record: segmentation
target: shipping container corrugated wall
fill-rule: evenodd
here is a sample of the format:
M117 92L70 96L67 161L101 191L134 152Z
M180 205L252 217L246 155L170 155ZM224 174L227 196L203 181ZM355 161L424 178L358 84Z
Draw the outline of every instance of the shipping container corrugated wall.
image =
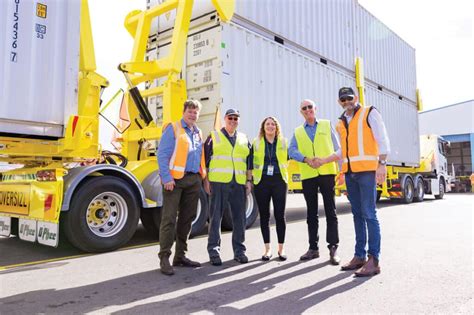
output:
M324 59L330 64L352 71L355 58L362 57L365 65L365 74L367 78L382 88L387 89L404 98L416 101L416 83L415 50L405 42L379 20L358 4L356 0L236 0L236 10L232 21L237 24L271 39L283 40L285 45ZM210 0L195 0L193 15L196 18L214 10ZM156 20L151 30L162 32L172 27L175 16L174 12L169 15ZM149 6L163 2L165 0L147 0Z
M0 34L5 35L0 42L0 133L22 134L53 137L62 137L64 128L69 116L77 113L77 97L79 53L80 1L67 1L45 0L40 3L33 1L0 1Z
M257 136L260 121L268 116L276 116L282 124L282 128L287 137L291 137L294 128L304 122L299 110L299 105L302 99L307 98L313 99L317 106L316 117L330 119L334 125L343 111L337 102L338 89L343 86L355 86L355 80L350 74L299 53L235 25L223 25L222 41L226 47L221 54L223 65L222 88L222 111L234 106L242 112L240 129L252 137ZM382 113L391 142L392 151L388 158L391 164L417 165L419 161L418 115L415 104L409 100L399 99L398 95L380 90L371 84L366 85L366 105L373 105Z
M195 20L192 25L200 25L191 29L187 48L185 69L182 75L188 85L188 97L200 100L204 107L198 124L206 133L213 128L215 107L220 105L222 114L229 108L238 108L241 113L240 130L247 133L250 138L256 137L261 120L268 116L275 116L280 120L284 134L288 137L292 136L294 128L304 121L298 109L301 100L307 98L313 99L317 105L317 117L330 119L334 125L343 111L337 102L338 91L341 86L355 86L354 72L334 65L324 63L318 58L313 58L299 51L292 49L234 23L218 25L218 21L203 17L209 24L203 24ZM419 157L418 120L415 103L389 91L380 91L377 86L369 82L366 87L366 102L377 107L385 119L392 146L389 162L393 164L417 165ZM164 56L168 53L169 32L158 37L157 46L149 51L149 56ZM149 102L149 107L160 107L161 98L155 98ZM195 45L198 41L203 44Z
M396 93L405 98L416 101L416 76L415 49L410 46L391 30L382 23L360 5L357 12L356 48L356 56L363 57L366 77L384 89L388 89Z

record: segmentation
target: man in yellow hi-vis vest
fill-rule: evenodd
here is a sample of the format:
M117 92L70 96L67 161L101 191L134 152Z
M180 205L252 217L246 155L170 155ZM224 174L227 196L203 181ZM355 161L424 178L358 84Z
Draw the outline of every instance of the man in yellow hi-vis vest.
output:
M336 127L340 136L342 157L342 169L353 214L356 239L354 258L340 269L345 270L356 270L355 276L372 276L380 273L379 261L381 237L380 228L376 211L376 184L382 184L386 179L386 159L390 149L390 145L385 126L380 113L373 107L365 107L358 103L358 98L351 87L342 87L339 91L339 103L344 110ZM365 249L368 243L368 250Z
M326 240L328 244L330 261L333 265L337 265L341 262L336 250L339 242L338 229L338 221L336 213L334 185L335 187L335 176L337 172L337 166L334 161L338 160L337 153L340 149L338 138L329 120L317 119L315 115L316 108L315 104L312 100L306 99L301 102L300 107L300 111L305 119L304 124L296 128L289 147L289 154L291 158L299 162L300 167L303 191L307 207L307 220L309 240L309 248L307 252L299 258L302 260L308 260L320 257L318 244L319 238L318 230L319 226L318 211L318 189L323 197L327 226Z
M250 193L252 185L251 180L252 158L251 145L246 135L237 131L240 117L240 112L234 109L228 109L225 114L225 125L222 129L212 131L205 143L205 155L208 168L208 180L204 180L204 188L211 197L210 206L210 216L208 242L207 248L211 264L217 266L223 264L220 255L220 233L223 211L230 205L233 226L232 243L235 260L240 263L247 263L248 259L245 254L246 248L244 244L245 238L245 224L246 220L245 209L246 195Z
M157 151L160 176L163 187L163 203L160 230L160 250L159 254L161 273L168 275L174 274L174 270L169 261L172 246L176 237L176 251L173 261L173 266L199 267L200 263L188 259L185 255L187 248L187 241L191 228L192 222L196 215L198 201L203 179L206 175L204 158L202 133L196 125L201 107L200 103L195 100L189 100L184 103L183 118L175 123L165 125L162 137Z

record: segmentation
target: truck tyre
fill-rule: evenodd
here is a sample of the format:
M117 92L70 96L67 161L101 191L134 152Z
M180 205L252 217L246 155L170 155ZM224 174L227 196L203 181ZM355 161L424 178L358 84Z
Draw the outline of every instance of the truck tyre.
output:
M379 202L381 198L381 195L382 191L377 190L376 201L377 202Z
M159 241L159 232L161 221L161 207L158 208L148 209L142 209L140 217L142 224L149 235ZM191 229L190 238L200 234L203 230L206 225L208 219L208 215L209 211L208 200L206 193L201 189L200 197L198 202L197 213L197 217L193 220Z
M245 213L246 219L246 229L252 226L256 220L258 213L258 208L255 196L253 191L247 196ZM223 214L222 225L221 225L223 229L229 231L233 229L232 218L229 203L225 209L224 208Z
M445 192L444 179L442 178L440 178L439 185L439 194L437 195L435 195L435 199L443 199L444 197Z
M200 197L198 203L196 217L193 221L190 234L190 238L198 235L203 231L206 226L209 216L209 206L208 197L203 188L201 188Z
M69 211L65 212L62 217L62 228L67 238L72 245L86 252L104 252L114 250L124 245L131 239L135 232L137 227L139 216L139 209L136 194L127 182L120 178L109 176L101 176L89 179L78 188L77 192L74 193Z
M142 224L146 231L148 235L152 236L154 239L159 240L159 230L161 222L161 214L162 208L160 207L155 207L157 208L153 208L141 209L140 218Z
M413 200L413 201L418 202L422 202L424 198L424 193L425 191L424 186L424 182L422 177L420 176L416 178L415 183L415 194Z
M413 201L415 189L414 188L414 184L412 179L410 176L406 176L404 182L402 194L402 199L403 203L409 204L410 203Z

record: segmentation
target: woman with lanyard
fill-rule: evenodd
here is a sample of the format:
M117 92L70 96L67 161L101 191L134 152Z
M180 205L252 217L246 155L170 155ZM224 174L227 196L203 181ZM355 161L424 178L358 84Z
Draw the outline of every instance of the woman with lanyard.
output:
M272 117L267 117L262 121L258 137L254 140L253 147L254 153L253 168L253 182L255 186L255 194L259 210L260 218L260 225L265 247L262 257L263 262L271 259L272 255L270 245L270 231L269 227L270 213L270 201L273 200L274 215L276 223L277 236L278 240L278 257L282 261L287 259L284 249L285 232L286 230L285 213L288 175L287 168L288 159L287 156L287 140L282 136L280 125L276 118Z

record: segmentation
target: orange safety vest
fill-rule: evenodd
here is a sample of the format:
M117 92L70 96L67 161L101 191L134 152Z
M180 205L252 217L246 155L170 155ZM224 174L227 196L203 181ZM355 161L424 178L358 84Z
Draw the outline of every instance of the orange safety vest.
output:
M344 173L348 172L350 165L350 171L355 172L375 171L378 166L379 149L370 127L367 121L368 115L373 107L365 107L361 106L354 114L354 115L347 127L342 117L340 119L336 127L336 129L340 136L343 162L342 163L342 172Z
M181 120L180 120L172 124L173 129L175 137L175 143L174 150L169 163L169 167L171 176L175 179L179 179L183 178L185 173L185 169L189 148L189 142L188 137L185 130L182 126ZM202 178L206 178L206 171L204 153L204 145L202 149L200 167L199 172ZM202 142L202 133L203 132L199 131L199 135ZM164 131L169 124L165 124L163 128L163 132Z

